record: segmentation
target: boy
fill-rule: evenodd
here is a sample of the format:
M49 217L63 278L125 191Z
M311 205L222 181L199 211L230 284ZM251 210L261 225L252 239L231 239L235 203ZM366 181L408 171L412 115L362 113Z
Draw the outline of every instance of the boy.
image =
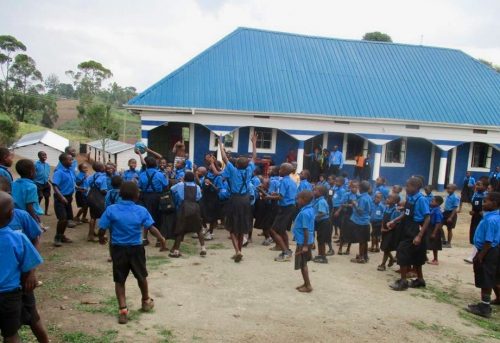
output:
M381 232L382 222L385 210L385 206L382 202L382 193L377 193L373 199L372 210L370 216L370 222L372 230L371 233L371 245L370 252L374 252L376 253L380 252L379 244L381 237Z
M460 199L455 193L458 187L454 184L449 184L446 189L448 196L446 197L443 216L443 226L447 226L448 237L447 241L443 243L445 248L451 248L451 244L453 236L453 229L455 228L457 220L457 215L460 203Z
M329 207L327 202L325 198L327 191L326 187L322 186L316 186L313 192L314 200L312 205L314 210L315 218L315 229L317 232L318 250L318 254L313 261L317 263L328 263L326 255L326 244L330 242L331 244L332 231L332 227L329 218Z
M8 148L4 147L0 147L0 176L2 176L6 178L10 185L13 181L13 178L11 173L9 169L12 166L13 162L14 155Z
M331 198L331 223L333 227L334 231L334 237L338 238L339 236L340 225L341 225L339 209L342 205L342 200L344 195L346 191L344 177L340 176L335 179L335 184L331 190L333 192L333 196ZM331 244L331 238L328 247L333 251Z
M498 268L499 258L500 228L500 216L499 212L500 206L500 193L496 192L491 192L483 200L483 205L484 215L475 232L474 239L474 244L478 251L477 255L474 258L474 268L475 286L481 289L481 302L473 305L468 305L467 311L476 315L488 318L491 317L492 310L490 305L492 289L499 284L498 276L499 272Z
M299 185L297 191L299 193L302 191L306 190L309 191L313 191L313 187L309 181L310 175L309 171L308 170L304 170L299 174L300 180Z
M474 256L476 255L477 251L474 245L474 236L476 229L483 217L483 212L482 203L484 198L487 194L486 190L488 186L487 181L477 181L476 184L475 191L472 197L471 202L472 207L470 212L471 220L469 230L469 235L470 243L473 247L470 257L463 260L466 262L472 264Z
M87 201L90 212L89 228L87 240L89 242L94 242L96 241L95 237L96 233L95 231L97 219L100 218L105 208L105 196L108 191L104 163L95 161L92 166L95 172L92 176L88 177L85 182L84 187L87 191L86 198L87 196Z
M89 165L86 163L82 163L78 166L79 172L75 178L75 183L76 187L75 192L75 196L77 208L79 209L75 217L75 223L88 223L87 217L88 207L86 192L88 191L86 187L87 182Z
M441 236L443 217L440 206L445 202L441 196L435 196L430 203L430 226L428 231L427 238L428 250L433 250L433 260L428 264L435 265L439 265L438 258L438 251L442 249L442 243Z
M116 175L112 177L111 182L111 187L113 188L106 193L105 202L105 206L106 208L112 205L117 203L122 200L120 197L120 188L123 182L122 176Z
M65 149L65 153L71 155L73 159L71 167L69 168L72 172L74 174L75 178L78 170L78 162L76 158L77 155L76 150L76 149L70 146L67 146ZM56 171L61 168L63 167L61 163L62 162L59 162L54 171Z
M128 311L126 302L125 285L126 279L131 270L138 283L142 297L142 310L146 312L151 311L154 306L153 299L149 297L148 287L145 250L142 244L142 233L143 229L148 230L157 238L160 243L161 247L160 251L166 251L166 241L161 235L157 228L153 226L154 221L151 216L145 208L135 204L139 197L139 190L137 186L134 182L124 182L120 189L120 195L123 200L117 204L109 206L103 214L99 223L99 240L100 244L106 244L105 232L108 228L112 231L111 242L111 254L113 266L113 277L115 284L115 290L119 306L119 316L118 323L125 324L128 320Z
M45 201L45 211L44 213L47 217L48 213L49 203L50 202L51 188L49 181L50 169L49 163L46 163L47 155L44 151L40 151L38 154L39 161L38 159L35 163L35 174L34 181L37 187L38 191L38 197L40 204L43 198Z
M72 243L72 240L68 238L64 235L69 219L73 218L72 205L72 199L75 188L75 175L71 168L73 165L73 156L67 153L64 153L59 156L59 162L61 167L54 172L52 183L54 190L55 197L54 200L54 210L58 219L56 233L54 240L54 246L61 247L63 243Z
M185 160L178 160L175 165L174 171L175 177L175 179L179 181L183 179L186 171L186 164Z
M407 200L405 203L404 211L402 215L394 219L387 224L388 228L395 229L397 224L401 222L401 227L400 240L397 250L397 262L401 268L401 278L389 286L396 291L406 291L408 287L417 288L425 287L426 283L423 277L422 267L425 263L426 259L426 246L425 235L429 225L430 219L430 215L429 204L420 191L423 185L421 179L416 177L412 177L407 181L406 188ZM409 284L407 280L407 275L411 266L416 267L417 278Z
M309 278L308 271L307 262L311 260L311 248L314 241L314 222L315 220L314 211L311 203L313 198L313 193L309 191L302 191L297 196L297 205L300 210L294 221L293 232L297 245L295 253L295 270L301 270L304 284L295 288L300 292L310 293L313 289Z
M434 196L432 192L432 186L430 185L428 185L424 187L425 198L428 200L429 204L430 204L434 197Z
M15 207L27 211L32 216L35 221L40 222L39 216L44 214L44 213L39 204L38 197L38 189L33 180L35 173L35 167L33 161L26 159L21 159L16 164L16 170L20 177L12 183L12 196L14 200Z
M133 158L129 159L128 163L129 169L124 172L123 175L123 181L132 181L137 183L139 178L139 174L137 170L136 171L137 165L137 160Z
M107 183L107 189L112 189L111 180L113 176L118 175L116 172L116 167L114 163L108 162L105 166L106 179Z
M396 250L396 246L397 234L396 230L387 226L389 222L400 216L400 214L398 210L398 206L400 202L400 197L396 194L390 194L386 201L386 207L384 211L381 231L382 239L381 243L380 248L384 253L383 259L381 264L377 268L378 271L385 271L387 261L389 260L388 268L392 266L396 261L392 255L392 251Z
M370 241L370 214L372 210L372 200L368 194L370 189L370 185L368 181L361 181L359 188L360 195L357 200L358 201L353 202L353 212L347 225L348 229L352 230L355 240L353 241L359 243L359 255L355 258L351 259L351 262L363 264L368 262L368 241Z
M376 180L375 190L373 191L374 195L378 194L376 193L381 193L382 195L382 202L385 202L389 194L389 190L386 186L386 179L383 177L378 177Z
M350 253L351 244L356 241L355 240L353 229L347 225L351 216L353 212L353 204L358 198L359 182L354 180L350 183L349 190L344 193L341 202L341 207L335 212L335 216L339 217L340 227L340 234L338 255L349 255ZM345 253L342 253L342 250L344 243L347 243L347 248Z

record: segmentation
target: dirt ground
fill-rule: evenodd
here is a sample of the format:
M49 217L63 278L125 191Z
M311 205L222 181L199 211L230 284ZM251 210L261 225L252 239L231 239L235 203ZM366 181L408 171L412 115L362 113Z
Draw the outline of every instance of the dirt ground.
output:
M462 261L469 254L468 235L469 216L465 210L460 215L453 248L442 250L440 266L425 266L424 273L428 286L426 290L411 290L399 293L391 291L387 286L398 276L392 269L381 273L375 269L382 258L381 254L371 254L371 261L365 265L356 265L349 262L351 256L333 256L327 265L310 264L310 273L314 291L309 294L298 293L294 288L301 283L300 273L293 270L293 263L274 263L275 253L260 245L262 238L255 233L254 243L244 250L244 260L238 265L229 258L233 255L226 231L216 230L216 239L208 243L209 251L207 258L199 257L195 240L188 239L183 248L184 257L172 260L152 246L147 248L150 290L156 305L153 313L144 314L139 312L140 294L133 277L128 278L127 287L129 307L132 311L132 318L127 325L117 325L111 266L107 261L107 247L85 242L87 227L83 225L68 230L68 234L75 242L60 248L52 248L51 243L55 227L55 216L42 218L52 228L43 236L42 251L46 262L37 272L44 285L36 290L40 311L54 342L301 342L367 342L371 341L404 342L490 342L500 339L500 309L496 309L492 319L488 320L477 319L461 310L465 305L478 299L479 293L473 286L472 267ZM25 341L33 341L31 334L24 328L22 334Z

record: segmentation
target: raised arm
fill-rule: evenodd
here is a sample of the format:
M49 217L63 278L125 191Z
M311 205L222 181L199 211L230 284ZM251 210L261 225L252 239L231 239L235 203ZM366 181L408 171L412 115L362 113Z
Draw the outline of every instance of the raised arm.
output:
M153 155L156 159L160 159L164 157L160 154L151 149L147 148L146 147L146 152L147 152Z
M223 137L221 134L219 137L219 146L221 153L222 158L225 164L228 164L229 161L226 154L224 147L223 141Z
M256 146L257 139L258 137L254 130L254 133L251 139L252 145L252 161L255 162L257 157Z

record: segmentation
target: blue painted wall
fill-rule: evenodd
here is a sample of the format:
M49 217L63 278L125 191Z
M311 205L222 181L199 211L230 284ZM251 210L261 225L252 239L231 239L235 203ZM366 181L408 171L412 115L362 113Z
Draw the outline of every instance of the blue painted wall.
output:
M469 168L468 163L469 152L470 148L470 144L466 143L461 145L457 147L457 152L455 168L455 172L454 183L461 189L463 185L463 181L467 170ZM500 152L493 147L491 166L491 170L494 170L496 166L500 165ZM477 180L482 176L488 176L490 172L472 172L473 177Z
M195 124L195 133L194 156L194 163L199 166L204 164L204 160L205 154L209 151L210 131L205 127L201 125Z

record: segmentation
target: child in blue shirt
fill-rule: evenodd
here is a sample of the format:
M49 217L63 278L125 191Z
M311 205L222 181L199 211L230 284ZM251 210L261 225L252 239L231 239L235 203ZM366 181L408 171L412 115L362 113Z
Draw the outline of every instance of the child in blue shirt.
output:
M430 204L434 197L433 193L432 192L432 186L430 185L428 185L424 187L424 195L427 200L428 200L429 204Z
M400 216L398 209L400 201L399 195L395 194L390 194L386 201L386 205L383 216L382 223L381 233L382 237L380 248L384 253L383 259L381 264L377 268L378 271L385 271L387 261L389 260L388 267L393 267L395 260L391 252L397 250L397 233L395 228L388 227L388 223Z
M311 251L314 240L314 234L315 216L313 207L311 203L313 199L313 193L309 191L302 191L297 196L297 205L299 209L299 212L295 218L293 229L293 233L297 244L295 254L295 270L301 270L304 284L295 288L300 292L310 293L313 289L309 278L308 271L307 262L311 260L312 255Z
M116 166L114 163L108 162L105 166L106 179L107 183L107 189L112 189L111 180L113 176L118 175L119 175L116 171Z
M322 186L316 186L313 192L314 198L312 205L314 210L315 218L315 231L317 232L318 250L318 254L313 260L313 262L320 263L328 263L326 255L326 244L330 242L331 244L332 228L329 218L329 207L325 197L327 195L327 191L326 187Z
M14 155L8 148L4 147L0 147L0 176L2 176L6 178L10 184L13 182L13 178L11 173L9 169L12 166L13 162Z
M128 163L129 169L123 172L123 181L132 181L137 183L139 178L139 172L136 170L137 166L137 160L133 158L129 159Z
M342 205L342 201L345 193L346 193L345 180L342 176L338 176L335 181L335 185L331 189L332 194L331 199L331 223L333 227L334 231L334 237L338 238L338 236L341 224L341 219L339 210ZM331 248L330 246L330 250L334 250Z
M382 195L382 202L385 202L385 200L388 196L389 194L389 190L386 186L386 179L383 177L379 177L376 179L376 183L375 188L373 194L374 195L378 193L381 193Z
M33 180L35 173L35 167L33 161L26 159L21 159L16 164L16 170L21 177L12 183L12 195L15 207L27 211L39 224L40 220L39 216L45 214L39 204L38 197L38 189Z
M477 252L473 242L474 236L476 229L483 217L483 212L482 203L485 196L487 195L486 186L481 180L476 182L475 191L472 197L471 202L471 212L470 210L471 220L469 230L469 235L470 243L473 247L473 250L469 258L464 259L465 262L473 264L473 259Z
M92 165L92 167L95 172L94 174L86 178L84 183L84 187L87 191L86 196L90 215L89 228L87 240L89 242L95 242L96 240L95 236L96 222L101 216L105 209L105 196L108 190L104 163L95 161Z
M460 199L460 203L458 211L459 213L462 211L462 207L463 203L471 203L471 198L474 192L474 189L476 181L474 177L472 175L470 171L466 171L466 174L463 181Z
M112 177L111 181L111 185L112 189L108 191L107 192L105 198L105 206L106 208L121 201L120 194L120 188L123 182L122 176L116 175Z
M446 242L443 242L445 248L451 248L451 243L453 235L453 230L456 226L457 218L457 214L459 210L460 201L460 197L455 194L457 187L455 184L449 184L446 189L448 195L446 198L444 207L443 218L443 226L447 227L448 238Z
M349 186L349 190L344 193L341 202L341 207L335 212L335 216L339 216L340 228L340 234L338 255L349 255L352 242L356 240L353 238L354 233L349 226L348 223L353 211L353 204L358 198L359 182L355 180L351 181ZM342 248L345 243L347 243L347 248L344 254L342 251Z
M311 191L313 191L313 187L311 183L309 181L310 176L310 172L308 170L303 170L300 174L299 173L300 181L297 191L299 193L304 190Z
M75 190L75 174L72 170L73 162L73 156L67 153L63 153L59 157L61 167L54 172L52 183L54 191L54 209L57 219L58 219L56 233L54 240L54 246L58 247L62 246L62 243L72 243L72 240L65 236L65 231L68 224L68 220L73 218L72 205L73 194Z
M492 310L490 305L492 288L498 297L493 304L500 304L498 282L500 247L499 249L500 239L500 193L496 192L490 192L483 200L483 218L476 229L474 237L474 244L478 251L477 255L474 258L474 268L475 286L481 289L481 302L473 305L468 305L467 311L476 315L488 318L491 317Z
M351 259L351 262L364 264L368 262L368 241L370 241L370 215L372 211L372 200L369 195L370 185L368 181L361 181L359 188L360 195L358 198L353 204L353 212L347 225L354 232L354 240L350 243L359 243L359 255L355 258Z
M427 263L431 265L439 265L438 258L438 251L442 249L442 241L441 236L443 217L440 206L445 202L441 196L435 196L430 203L430 219L429 228L427 232L427 249L433 252L433 260Z
M79 172L75 178L75 196L77 208L79 209L75 217L75 222L80 223L88 223L87 214L88 211L87 194L88 189L86 188L87 184L86 180L89 176L88 173L89 169L89 165L86 163L81 163L78 167Z
M49 164L46 163L47 155L44 151L40 151L38 154L39 161L38 159L35 163L35 174L34 181L38 189L38 198L40 204L42 199L45 199L45 215L48 215L48 210L50 201L51 191L51 187L49 182L50 168Z
M128 320L128 311L126 302L125 285L126 279L131 270L138 283L142 297L141 302L143 311L147 312L152 310L154 306L153 299L150 298L148 288L145 250L142 241L142 237L143 229L149 230L158 240L161 246L160 251L166 251L166 242L156 227L153 226L154 222L151 216L145 208L135 204L139 197L139 190L135 182L124 182L121 186L120 191L120 195L122 199L119 203L109 206L103 214L99 222L99 242L104 245L107 241L105 237L105 233L107 229L112 230L111 241L111 254L113 265L113 277L119 308L119 324L125 324Z
M385 209L385 205L382 201L382 197L383 197L382 193L376 193L373 199L372 210L370 216L370 221L372 230L371 233L371 246L370 251L376 253L380 252L379 244L381 237L381 230L383 217Z

